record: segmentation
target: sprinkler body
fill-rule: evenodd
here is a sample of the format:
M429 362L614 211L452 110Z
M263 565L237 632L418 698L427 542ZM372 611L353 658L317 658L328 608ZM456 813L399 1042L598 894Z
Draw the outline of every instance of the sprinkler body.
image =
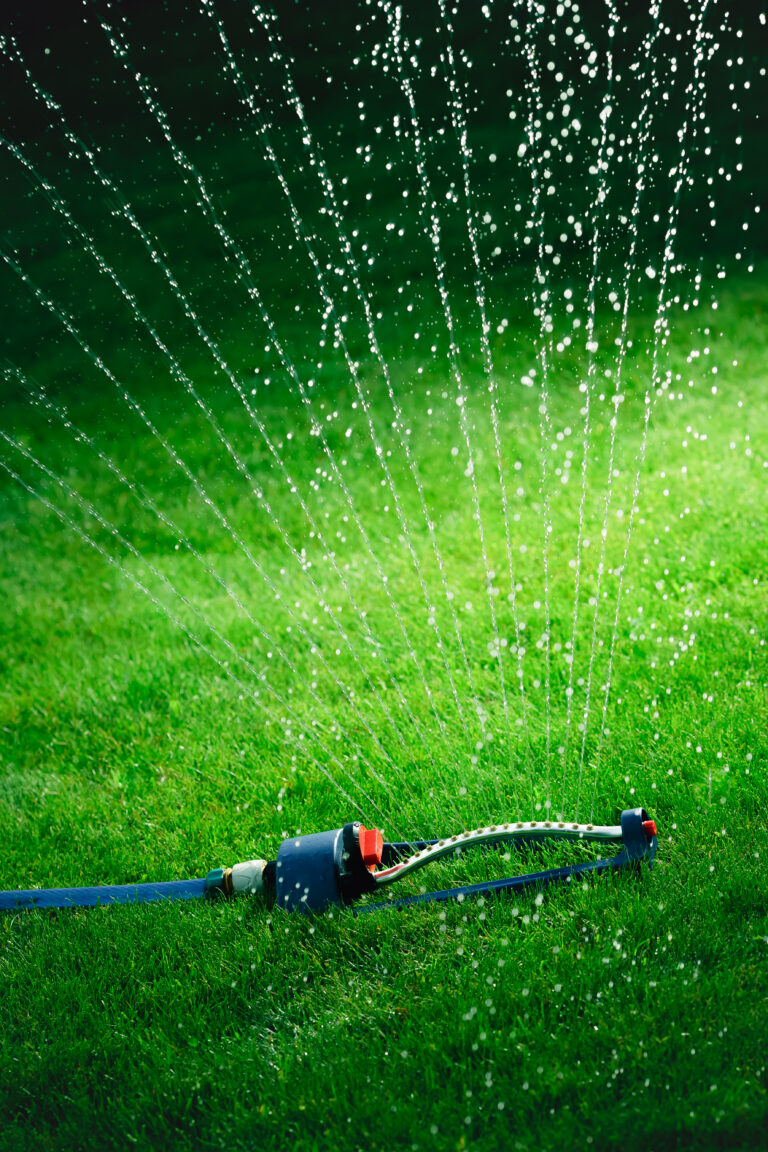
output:
M287 911L317 912L334 905L348 904L378 887L373 867L383 860L385 864L405 856L415 848L422 857L443 855L449 841L423 841L416 845L383 843L379 832L348 823L341 829L285 840L277 853L275 905ZM413 904L463 899L484 893L510 894L524 888L574 880L591 874L628 868L637 870L643 861L651 865L657 848L656 827L643 808L622 811L620 829L621 850L611 857L504 879L388 900L361 906L355 910L356 914L406 907ZM531 823L516 840L517 846L535 846L557 837L559 832L550 822ZM485 830L484 846L507 844L507 825ZM367 838L377 837L375 849L366 853ZM591 826L587 826L581 836L588 839ZM461 839L454 837L456 848L461 848ZM569 830L563 825L563 836Z
M377 887L371 870L382 859L383 841L380 831L367 829L358 823L348 823L339 829L295 837L283 841L278 852L275 871L275 900L277 906L287 911L317 911L334 904L347 904Z

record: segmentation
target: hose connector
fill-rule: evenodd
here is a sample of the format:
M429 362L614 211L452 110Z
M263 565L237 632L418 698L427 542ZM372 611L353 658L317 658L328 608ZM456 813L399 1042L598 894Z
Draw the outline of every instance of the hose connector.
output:
M267 867L267 860L251 860L228 867L220 867L210 870L205 878L205 894L210 897L223 896L227 897L237 894L261 895L264 891L265 885L264 873Z

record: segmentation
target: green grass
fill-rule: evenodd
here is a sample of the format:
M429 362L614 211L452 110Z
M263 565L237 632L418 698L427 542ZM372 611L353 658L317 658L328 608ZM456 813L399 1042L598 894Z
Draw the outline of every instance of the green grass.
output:
M256 308L223 262L221 246L93 16L10 12L26 58L149 229L259 418L253 422L119 213L120 195L97 182L11 65L3 128L67 203L192 380L225 442L168 370L168 362L23 168L3 151L4 244L78 328L165 438L167 448L11 272L2 270L4 355L1 400L0 526L0 889L179 879L276 851L286 836L335 827L358 816L396 836L452 832L460 826L550 813L613 824L624 808L644 804L661 829L654 870L517 896L355 918L349 909L304 919L246 900L4 914L0 920L0 1150L201 1150L474 1152L763 1148L768 1117L765 1023L768 1006L767 297L763 264L760 56L756 28L714 9L708 18L719 52L706 83L709 100L668 259L669 336L660 351L648 444L641 438L654 335L660 254L679 157L682 96L692 61L689 12L670 9L653 81L635 33L622 28L609 137L618 139L600 220L597 351L591 374L584 341L595 165L605 81L606 11L582 4L578 53L574 4L541 25L541 92L570 134L543 138L548 278L553 325L546 444L551 535L545 556L540 391L523 383L537 363L530 170L522 155L529 62L500 5L459 13L454 43L467 53L473 201L485 269L514 571L510 571L461 190L464 181L442 80L446 60L430 6L404 14L431 181L440 216L490 576L483 561L439 295L422 229L406 108L396 89L381 9L302 5L283 23L309 118L333 174L369 296L403 421L394 418L295 118L247 6L219 4L246 73L260 90L290 187L327 271L383 457L372 447L363 406L324 323L313 272L288 222L258 135L227 81L213 25L192 4L126 9L132 61L156 84L176 139L204 174L219 214L243 248L303 381L314 380L308 409L289 385ZM628 327L602 576L598 577L609 469L618 314L607 293L621 288L635 178L636 102L647 88L655 101ZM404 892L533 870L541 857L481 853L419 874ZM400 439L408 438L440 554L438 562ZM525 651L526 714L517 688L513 588ZM582 512L583 383L590 378L591 429ZM579 522L582 541L578 630L571 650ZM642 484L625 568L624 552L637 468ZM387 461L409 531L406 540L380 461ZM544 560L549 568L550 662L546 664ZM275 466L261 421L291 479ZM547 859L575 860L574 846Z
M446 730L444 740L366 548L348 523L340 486L323 478L322 448L301 432L301 412L286 394L260 401L310 507L323 525L424 738L418 738L379 658L353 662L277 534L232 468L225 472L210 429L185 401L146 391L183 457L230 518L298 618L293 620L138 424L89 391L71 413L181 529L293 660L291 672L184 547L45 411L8 403L5 426L136 543L139 561L10 447L3 456L183 620L274 713L268 715L120 574L18 485L4 481L2 511L0 887L55 886L182 877L275 849L287 834L335 826L356 814L320 772L311 723L344 767L327 765L371 820L408 834L482 819L526 815L551 792L554 808L612 822L623 807L643 803L659 821L660 845L654 873L500 900L355 919L347 910L312 920L281 915L255 903L112 908L90 912L5 915L0 923L0 1090L3 1148L505 1148L747 1148L760 1146L766 1120L765 1016L768 987L766 603L765 335L752 318L765 313L765 293L736 280L715 314L702 308L719 390L697 360L685 364L693 337L682 313L674 326L668 363L686 373L655 405L625 586L606 742L595 773L599 704L591 712L581 788L578 770L584 685L576 689L568 769L563 778L566 664L552 649L551 757L547 761L543 654L532 645L525 664L530 706L527 742L516 696L505 728L469 490L452 401L427 402L446 386L437 363L404 398L414 448L456 603L474 687L493 739L474 749L479 729L425 529L414 534L471 738L468 746L410 560L401 541L347 383L331 375L316 404L343 414L327 426L360 517L381 559ZM506 468L518 461L523 495L512 497L520 611L533 636L543 621L536 395L516 383L529 361L524 330L508 329L493 351L511 382L502 409ZM569 483L553 482L552 644L570 638L580 479L579 363L576 354L553 371L552 428L574 452ZM336 607L356 652L371 652L362 625L242 413L209 377L207 395L293 542L306 547L317 585ZM468 368L470 404L502 635L513 636L503 532L481 376ZM620 564L625 529L614 510L629 507L648 362L644 352L628 364L606 564ZM609 429L598 397L585 517L584 598L575 667L587 670ZM411 524L419 524L418 498L386 425L386 401L371 375L372 406ZM592 697L600 700L618 580L605 576ZM483 857L429 878L436 885L535 865ZM235 646L229 650L147 570L146 560L169 577ZM296 713L291 725L236 653L261 671ZM297 633L297 621L310 634L347 696ZM382 699L406 736L407 754L383 716ZM506 650L508 683L517 664Z

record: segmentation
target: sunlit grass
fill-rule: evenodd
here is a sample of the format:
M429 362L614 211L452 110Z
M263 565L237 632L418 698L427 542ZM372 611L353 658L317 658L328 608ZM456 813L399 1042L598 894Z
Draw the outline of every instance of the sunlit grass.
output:
M285 603L275 600L231 538L201 508L144 429L87 395L72 414L176 524L292 661L289 668L193 555L44 410L15 409L12 433L137 545L139 560L10 447L5 458L185 621L228 667L217 666L120 573L10 479L3 484L0 726L2 758L0 885L7 888L178 878L275 850L289 833L334 827L357 814L317 767L312 722L340 764L324 764L369 820L393 834L452 830L451 821L528 816L537 803L613 822L623 807L642 803L657 818L662 836L654 873L519 898L355 919L346 911L312 921L275 915L257 903L130 908L2 918L3 1146L276 1148L367 1147L473 1148L574 1146L574 1126L588 1120L594 1144L650 1147L754 1147L765 1118L764 1000L766 992L766 687L764 334L751 317L765 306L760 290L738 283L722 303L708 345L719 374L686 362L692 339L681 316L670 354L683 379L655 401L623 595L605 740L596 776L597 736L618 581L606 574L588 736L579 772L585 686L576 684L567 766L558 752L565 730L566 645L572 625L581 443L577 360L552 373L552 428L573 453L568 484L554 480L551 588L552 644L549 760L543 652L532 647L525 661L529 727L511 690L516 662L505 650L511 732L506 729L476 530L452 404L425 398L446 385L437 367L402 400L486 729L484 747L415 489L387 425L387 398L374 389L373 407L433 599L469 733L463 729L414 570L362 427L331 424L328 436L435 699L442 733L366 546L344 517L349 511L315 438L283 435L302 424L293 400L269 398L269 424L379 641L421 737L348 603L339 615L361 664L347 652L288 550L188 404L146 388L180 452L273 580ZM508 331L495 350L507 383L501 412L505 468L520 467L522 495L511 497L520 616L533 634L543 626L537 395L517 382L526 367L525 334ZM341 586L244 416L217 384L210 399L294 545L306 547L317 586L338 607ZM483 382L470 375L478 474L503 636L513 636L507 558ZM620 563L638 452L648 358L627 368L606 565ZM596 396L575 680L588 668L609 428ZM229 651L147 568L146 561L166 575L235 647ZM239 657L261 672L296 714L290 723ZM332 375L321 394L330 411L349 384ZM323 668L286 610L299 600L298 619L327 661ZM406 750L385 718L375 692L396 719ZM474 879L485 871L479 858L464 865ZM248 697L258 686L269 715Z

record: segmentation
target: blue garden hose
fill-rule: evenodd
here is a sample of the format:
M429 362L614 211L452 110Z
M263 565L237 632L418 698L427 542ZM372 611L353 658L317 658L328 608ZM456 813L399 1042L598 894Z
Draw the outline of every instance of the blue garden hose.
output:
M166 882L55 889L36 889L0 892L0 910L64 908L71 907L92 907L116 903L121 904L151 902L163 900L184 900L202 897L206 892L206 880L205 878Z

